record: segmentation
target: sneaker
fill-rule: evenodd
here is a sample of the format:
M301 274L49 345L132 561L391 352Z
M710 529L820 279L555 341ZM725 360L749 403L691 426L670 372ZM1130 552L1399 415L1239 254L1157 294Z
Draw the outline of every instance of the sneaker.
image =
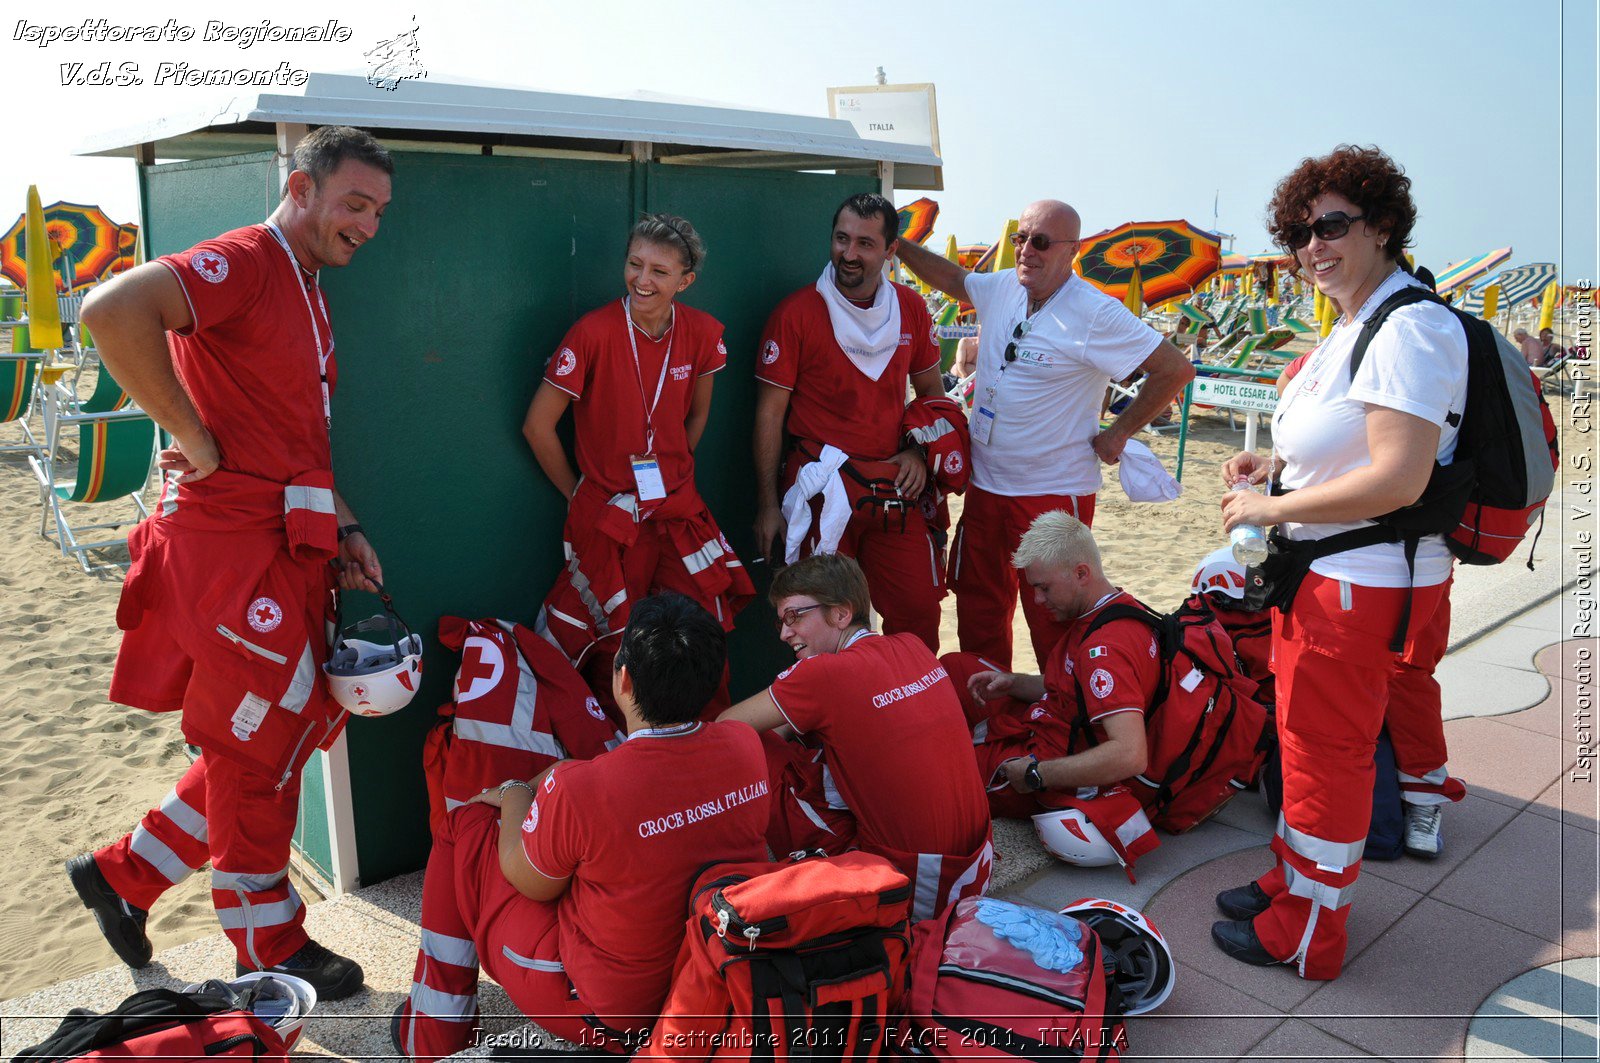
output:
M145 930L149 912L131 905L118 894L105 878L92 854L86 853L70 859L65 866L69 879L86 908L93 912L103 935L118 956L131 968L138 969L148 965L154 951Z
M1422 805L1406 803L1404 807L1405 832L1404 848L1407 853L1425 859L1436 859L1442 852L1442 805Z
M1271 900L1261 888L1253 881L1246 885L1221 892L1216 896L1216 903L1219 910L1231 920L1249 920L1267 910L1271 905Z
M295 976L311 984L317 993L319 1001L337 1001L348 997L363 988L364 974L361 967L354 961L334 953L313 940L309 941L283 963L263 969L269 971ZM243 964L237 964L237 974L242 975L257 969Z

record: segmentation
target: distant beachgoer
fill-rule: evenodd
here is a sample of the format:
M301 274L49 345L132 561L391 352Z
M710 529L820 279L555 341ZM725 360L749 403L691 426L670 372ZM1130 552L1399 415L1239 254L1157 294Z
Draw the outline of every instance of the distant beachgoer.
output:
M975 335L970 337L963 337L958 342L956 355L952 365L952 370L958 378L964 379L970 377L976 372L979 347L979 336Z
M836 550L860 562L886 633L913 632L935 653L939 646L940 603L946 592L936 533L917 504L929 474L920 448L905 445L903 428L908 382L916 398L941 398L945 395L931 316L914 288L886 280L884 267L896 250L898 216L892 203L877 194L858 194L842 202L832 220L832 257L819 279L783 298L767 321L757 362L754 449L757 500L756 539L775 568L783 564L794 542L795 557ZM809 525L813 519L806 499L829 494L823 484L838 484L848 518L836 527L825 504L814 533L790 527L785 510ZM818 476L831 461L835 471Z
M1217 905L1230 919L1213 924L1213 940L1227 955L1254 965L1293 963L1303 978L1331 980L1341 972L1347 945L1346 925L1370 822L1376 744L1385 724L1393 740L1405 808L1406 852L1430 859L1442 852L1441 807L1466 791L1447 769L1440 694L1434 672L1447 646L1452 559L1441 535L1426 535L1410 551L1395 541L1330 552L1316 561L1292 548L1278 557L1302 560L1299 585L1275 626L1272 651L1283 780L1282 816L1272 847L1276 865L1259 879L1218 895ZM1450 461L1467 395L1466 335L1451 312L1428 300L1398 308L1373 337L1357 373L1349 365L1363 322L1392 294L1425 286L1405 269L1404 253L1417 217L1408 177L1381 151L1345 146L1322 158L1307 159L1277 186L1269 210L1271 234L1325 295L1349 310L1286 387L1273 416L1274 457L1243 452L1223 464L1224 483L1275 481L1284 493L1227 492L1221 501L1225 528L1274 525L1290 541L1307 544L1371 527L1373 518L1417 501L1437 461Z
M905 264L925 282L975 306L982 329L972 419L972 474L950 562L950 581L956 593L960 649L977 653L1009 670L1012 659L1012 621L1018 602L1019 580L1008 561L1033 519L1045 511L1063 509L1090 525L1101 480L1100 463L1116 464L1127 441L1164 411L1195 373L1186 356L1122 305L1074 274L1072 264L1080 243L1080 218L1067 203L1047 199L1027 206L1012 237L1017 266L997 273L971 273L927 249L907 244L900 249ZM1035 653L1042 662L1067 629L1026 592L1021 599ZM1101 404L1109 381L1127 379L1138 371L1148 374L1137 396L1109 428L1100 428Z
M698 234L687 219L654 213L635 223L629 238L623 272L625 294L584 315L568 331L548 363L524 421L523 432L543 473L569 502L564 532L568 560L545 601L544 622L552 639L582 671L600 701L612 710L611 663L633 602L663 590L682 592L705 607L731 631L736 613L755 590L696 489L694 454L710 412L714 375L727 364L722 324L706 312L675 302L694 281L706 255ZM574 471L556 429L569 406L573 409L576 460L581 477Z
M68 876L117 954L132 968L150 962L147 911L165 891L210 862L213 906L236 953L238 971L271 970L303 977L325 1001L347 998L364 984L361 966L310 940L304 928L305 908L287 873L304 763L338 736L347 713L330 697L322 668L329 645L324 633L335 560L342 588L375 590L383 572L367 536L333 483L330 398L337 379L332 331L318 278L321 268L343 266L376 233L391 194L392 156L367 133L326 125L298 145L282 201L267 222L237 229L131 271L92 292L81 308L106 364L130 394L174 439L157 464L177 476L163 491L163 505L128 537L132 563L117 611L124 636L110 687L112 701L154 711L182 710L184 737L202 751L171 792L127 837L68 863Z
M1543 349L1544 355L1542 365L1549 366L1567 354L1565 348L1554 343L1554 331L1550 328L1544 328L1539 331L1538 340Z
M1546 346L1528 333L1526 329L1518 328L1513 332L1513 338L1521 350L1528 365L1532 367L1541 367L1546 364L1547 353Z

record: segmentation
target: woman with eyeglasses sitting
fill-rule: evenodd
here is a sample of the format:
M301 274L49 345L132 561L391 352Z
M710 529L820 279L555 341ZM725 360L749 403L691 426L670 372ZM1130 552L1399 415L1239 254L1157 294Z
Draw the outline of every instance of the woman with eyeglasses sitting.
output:
M1404 256L1416 218L1409 179L1392 159L1376 148L1340 147L1327 156L1305 160L1279 183L1268 209L1270 233L1343 315L1284 391L1272 421L1273 457L1242 452L1224 464L1224 481L1273 482L1271 494L1232 490L1222 498L1224 526L1273 525L1286 540L1265 568L1277 587L1273 643L1284 795L1273 868L1254 882L1219 894L1216 903L1229 920L1214 924L1213 939L1228 955L1255 965L1293 962L1304 979L1333 979L1341 972L1349 905L1369 829L1377 738L1386 722L1393 741L1406 805L1406 850L1427 858L1439 854L1439 807L1465 794L1461 783L1448 777L1439 690L1433 673L1446 648L1452 560L1440 534L1413 539L1414 553L1374 519L1417 502L1436 464L1451 461L1467 388L1467 336L1450 311L1432 297L1391 309L1355 367L1353 357L1366 320L1398 293L1424 286L1409 272Z
M709 416L714 376L727 363L722 324L707 313L675 302L694 281L706 258L702 240L688 220L669 214L646 214L632 227L623 270L624 294L588 313L573 325L548 363L522 429L544 474L569 502L564 534L567 561L545 603L543 617L553 641L581 668L600 702L613 710L610 663L634 602L663 591L678 591L697 601L731 630L736 612L754 595L754 587L695 489L694 453ZM577 473L555 429L569 406L573 410ZM707 712L727 707L725 686Z

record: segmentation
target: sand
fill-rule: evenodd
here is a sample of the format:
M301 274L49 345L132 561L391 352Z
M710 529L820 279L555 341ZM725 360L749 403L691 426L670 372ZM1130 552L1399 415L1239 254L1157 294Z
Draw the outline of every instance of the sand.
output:
M6 799L9 858L0 874L0 1000L116 962L61 871L65 859L118 838L166 793L188 763L176 716L159 716L111 705L105 696L118 643L114 615L121 573L86 574L39 535L38 487L22 454L0 454L0 646L0 794ZM1112 469L1099 499L1095 525L1109 577L1155 608L1170 609L1184 598L1195 562L1224 541L1217 517L1221 462L1238 450L1243 440L1224 414L1196 413L1188 446L1184 494L1171 504L1131 504L1121 492ZM205 875L196 875L170 892L151 918L150 933L157 951L216 932ZM1142 436L1171 469L1175 465L1176 431ZM1019 609L1016 626L1016 667L1026 670L1035 666ZM956 647L953 599L946 599L942 636L945 649ZM15 442L15 427L0 428L0 445ZM310 901L316 894L300 883Z

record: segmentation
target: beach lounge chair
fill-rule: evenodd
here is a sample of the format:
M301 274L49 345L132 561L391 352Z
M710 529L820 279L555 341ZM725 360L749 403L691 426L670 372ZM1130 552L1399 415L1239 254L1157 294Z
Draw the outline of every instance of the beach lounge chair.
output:
M16 321L21 312L20 297L0 297L0 318L5 322L10 341L8 353L0 354L0 425L11 425L14 421L24 441L0 445L0 452L24 452L34 455L42 455L43 451L32 432L29 422L37 406L39 365L43 354L32 347L27 325Z
M1575 382L1572 372L1573 363L1587 363L1587 347L1569 348L1565 355L1543 367L1532 367L1532 371L1539 382L1542 389L1552 389L1559 392L1569 383Z
M44 400L46 443L43 454L28 458L40 486L42 509L40 535L50 540L49 524L55 523L55 538L64 555L75 555L85 574L95 571L87 552L126 542L126 534L83 542L82 533L123 528L149 515L142 496L154 466L157 433L155 422L137 408L97 413L76 413L63 410L62 389L50 389ZM74 524L65 507L132 501L134 511L124 518ZM76 428L78 437L78 463L73 470L62 467L61 434Z

